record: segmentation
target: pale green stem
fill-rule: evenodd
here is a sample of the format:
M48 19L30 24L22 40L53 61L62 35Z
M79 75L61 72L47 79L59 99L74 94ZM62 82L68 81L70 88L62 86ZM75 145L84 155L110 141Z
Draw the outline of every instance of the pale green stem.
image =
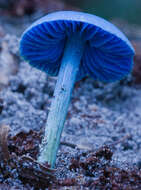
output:
M54 96L51 106L46 125L45 130L45 134L43 138L42 142L40 146L40 154L38 158L38 162L43 163L48 162L51 166L53 169L56 159L56 157L60 141L61 136L69 105L73 88L75 83L77 74L79 69L80 63L82 56L84 48L84 44L80 37L78 33L77 33L75 34L74 34L67 40L63 58L58 76L58 78L55 89Z

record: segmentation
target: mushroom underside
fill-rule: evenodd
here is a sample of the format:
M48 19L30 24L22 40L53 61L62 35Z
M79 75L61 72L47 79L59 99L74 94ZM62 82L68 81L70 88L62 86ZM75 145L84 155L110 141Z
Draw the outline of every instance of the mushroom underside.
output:
M133 62L132 63L134 53L132 49L127 45L127 43L116 36L98 27L91 24L79 22L65 21L53 21L51 22L44 22L32 28L24 34L22 40L20 48L21 53L24 57L32 66L37 68L43 71L52 76L56 76L58 75L65 46L67 39L71 37L74 34L79 32L80 36L83 40L85 44L85 48L84 53L81 59L81 66L77 75L76 80L80 80L88 74L96 80L107 82L112 82L121 79L125 76L132 70Z

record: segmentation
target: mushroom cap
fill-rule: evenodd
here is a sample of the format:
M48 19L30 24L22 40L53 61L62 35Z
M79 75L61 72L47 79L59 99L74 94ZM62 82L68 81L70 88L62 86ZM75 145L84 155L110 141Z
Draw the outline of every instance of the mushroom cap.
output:
M65 45L66 40L71 37L72 33L79 32L82 40L85 42L85 46L80 65L79 71L77 75L77 81L88 75L92 77L96 80L111 82L122 79L126 75L131 71L133 66L133 62L134 50L131 44L125 36L119 29L109 22L97 16L85 13L72 11L61 11L49 14L38 20L29 27L23 34L20 43L20 53L23 58L28 61L30 65L44 71L48 74L52 76L57 76L60 67Z

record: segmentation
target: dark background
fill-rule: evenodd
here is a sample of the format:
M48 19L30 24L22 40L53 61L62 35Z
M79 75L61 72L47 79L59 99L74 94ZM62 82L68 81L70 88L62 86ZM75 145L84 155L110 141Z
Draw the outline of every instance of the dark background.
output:
M141 0L65 0L66 4L68 2L72 4L81 8L90 13L97 14L95 15L101 16L108 19L117 18L119 18L127 20L132 23L140 24L141 26Z
M120 19L126 21L130 23L137 24L141 25L141 0L0 0L0 15L2 16L4 11L5 14L12 14L16 16L32 15L35 12L42 12L44 9L44 13L52 12L58 10L80 10L100 16L105 18L109 20L114 19ZM39 17L41 16L40 14Z

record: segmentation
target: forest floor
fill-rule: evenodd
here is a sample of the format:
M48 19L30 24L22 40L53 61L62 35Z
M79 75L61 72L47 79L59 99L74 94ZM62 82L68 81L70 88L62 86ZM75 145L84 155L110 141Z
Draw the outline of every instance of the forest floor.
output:
M113 22L128 36L136 50L135 63L133 74L119 82L107 84L97 82L90 78L88 78L76 83L61 140L60 148L57 157L56 170L45 173L41 170L37 169L36 164L32 159L36 160L48 113L56 81L55 77L49 77L45 74L35 69L30 66L20 58L18 49L21 32L38 16L35 13L34 17L28 17L13 19L6 15L2 16L0 22L0 128L0 189L8 189L12 190L23 189L77 189L96 189L100 190L107 189L116 190L120 189L125 190L141 190L141 85L141 28L137 26L132 26L122 21L114 20ZM31 171L36 168L36 172Z

